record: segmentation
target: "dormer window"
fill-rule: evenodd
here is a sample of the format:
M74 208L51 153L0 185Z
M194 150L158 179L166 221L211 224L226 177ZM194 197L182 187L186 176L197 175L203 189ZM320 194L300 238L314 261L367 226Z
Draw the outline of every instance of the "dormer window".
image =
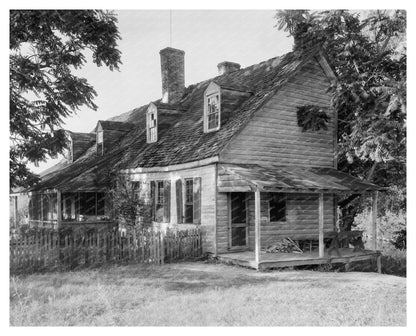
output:
M157 120L157 108L152 102L149 106L147 113L147 141L148 143L152 143L157 142L158 135L157 128L158 125Z
M215 82L211 82L208 86L205 92L204 101L204 132L210 132L214 131L219 130L221 122L221 97L220 88Z
M218 128L219 124L219 94L214 94L206 98L208 99L207 100L208 108L207 114L208 130L213 130Z
M97 154L99 155L103 155L104 151L104 145L103 134L103 130L99 128L97 131Z

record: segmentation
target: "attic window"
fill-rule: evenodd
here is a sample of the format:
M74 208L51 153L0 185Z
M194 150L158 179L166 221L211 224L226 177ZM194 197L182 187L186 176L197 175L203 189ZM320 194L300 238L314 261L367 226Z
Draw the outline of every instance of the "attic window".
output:
M152 143L157 142L158 135L157 128L157 109L155 105L151 104L148 109L147 114L147 141L148 143Z
M204 132L209 132L218 130L220 128L220 124L221 116L220 117L221 109L221 105L220 88L216 83L211 83L207 88L205 92L204 103Z
M97 154L99 155L103 155L104 151L103 131L102 129L97 131Z

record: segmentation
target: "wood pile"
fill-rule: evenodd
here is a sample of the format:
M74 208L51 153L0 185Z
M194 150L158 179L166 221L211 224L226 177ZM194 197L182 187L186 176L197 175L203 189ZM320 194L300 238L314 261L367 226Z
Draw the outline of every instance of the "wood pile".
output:
M281 239L272 244L267 246L264 250L267 253L298 253L302 254L303 252L300 248L291 238L287 237L282 239Z

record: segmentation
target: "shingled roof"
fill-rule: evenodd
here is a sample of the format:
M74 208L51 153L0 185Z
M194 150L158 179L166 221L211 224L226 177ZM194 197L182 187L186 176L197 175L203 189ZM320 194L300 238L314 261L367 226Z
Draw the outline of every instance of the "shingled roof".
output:
M159 100L154 102L157 106L167 109L171 108L179 111L177 119L171 126L158 133L158 142L147 144L146 139L146 112L148 104L105 121L99 121L108 127L131 122L135 126L121 138L117 146L102 157L97 157L94 145L85 154L72 164L45 176L35 189L55 189L71 191L82 190L97 190L103 188L104 176L112 169L124 169L142 167L157 167L190 162L217 156L234 135L248 122L253 114L270 97L293 75L305 64L309 62L317 53L310 53L306 56L296 52L291 52L282 56L273 58L269 60L195 84L187 87L181 100L175 106L163 104ZM204 91L212 81L225 89L240 91L249 93L230 104L222 106L222 113L227 114L228 118L217 132L203 133L203 113Z
M135 126L131 123L121 121L105 120L100 120L98 121L97 125L100 124L103 130L125 131L128 131L130 130Z
M222 164L219 166L218 179L218 190L221 192L251 192L258 190L265 192L310 192L323 191L332 193L353 191L359 193L385 189L367 181L361 180L339 171L333 168L313 167L301 167L270 165L262 166L251 164Z

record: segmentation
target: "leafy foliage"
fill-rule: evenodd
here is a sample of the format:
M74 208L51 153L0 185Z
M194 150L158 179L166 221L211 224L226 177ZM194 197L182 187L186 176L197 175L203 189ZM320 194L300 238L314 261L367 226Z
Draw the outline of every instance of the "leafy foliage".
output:
M324 110L324 109L318 106L310 105L304 105L306 106L301 106L297 108L297 114L298 126L302 127L303 132L310 130L312 131L327 130L327 123L329 122L330 118Z
M361 178L372 180L379 185L401 190L397 193L401 205L406 204L401 197L406 195L406 49L406 12L402 10L388 11L369 11L363 14L345 10L337 10L314 12L306 10L283 10L276 13L277 27L290 33L295 39L294 49L304 53L318 46L324 52L336 75L338 80L330 89L333 94L332 104L338 114L338 168ZM389 204L389 200L385 199L386 203L381 205L381 209Z
M97 106L93 102L96 92L86 79L75 76L72 72L82 67L87 61L86 54L91 55L93 62L98 66L106 65L110 70L118 69L120 62L120 52L117 48L117 41L120 37L116 26L117 20L113 13L96 10L11 10L10 15L10 148L10 187L31 185L38 180L36 175L29 171L27 167L28 162L36 163L45 160L47 156L56 157L66 146L66 138L64 132L59 130L64 118L70 116L83 106L96 110Z
M122 226L126 226L130 228L138 228L139 225L146 226L150 224L150 211L149 206L145 201L145 197L143 197L144 190L143 189L141 183L131 181L126 175L114 175L112 186L109 188L108 193L110 199L117 218Z
M395 233L395 235L393 238L392 243L396 249L402 250L406 250L407 232L407 230L406 229L402 229L393 233Z

